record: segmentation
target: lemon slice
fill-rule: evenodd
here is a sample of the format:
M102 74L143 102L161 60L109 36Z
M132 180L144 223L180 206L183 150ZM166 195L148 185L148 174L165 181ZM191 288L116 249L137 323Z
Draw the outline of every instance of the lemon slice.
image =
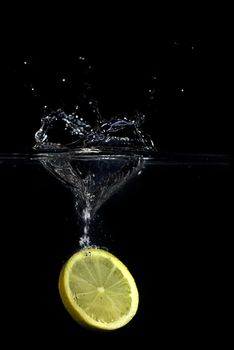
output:
M113 330L121 327L127 324L133 317L136 313L139 299L138 292L135 282L131 274L125 265L120 260L110 253L104 250L95 248L81 250L73 255L65 264L62 269L59 278L59 290L61 298L66 309L77 322L86 327L101 330Z

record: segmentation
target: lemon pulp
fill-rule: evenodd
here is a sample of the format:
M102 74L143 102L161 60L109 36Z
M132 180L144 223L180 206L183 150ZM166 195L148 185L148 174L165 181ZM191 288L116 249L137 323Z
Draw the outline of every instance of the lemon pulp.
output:
M113 330L121 327L127 324L133 317L136 313L138 306L139 298L136 284L131 274L125 265L116 257L103 249L92 248L90 249L83 249L76 253L66 262L61 271L59 279L59 290L61 298L67 310L76 321L82 325L91 328L103 330Z

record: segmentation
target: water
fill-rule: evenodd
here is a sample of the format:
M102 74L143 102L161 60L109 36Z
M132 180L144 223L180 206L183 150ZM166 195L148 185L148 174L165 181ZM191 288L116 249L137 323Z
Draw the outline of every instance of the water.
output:
M57 178L65 184L71 191L75 200L75 207L80 220L82 221L84 233L79 242L82 248L92 245L90 238L89 231L91 223L97 211L101 206L109 197L123 186L128 181L140 172L144 165L143 157L132 155L127 156L121 155L109 155L81 154L74 152L66 152L62 153L54 154L43 157L40 160L44 167L48 170Z
M151 145L145 133L143 140L137 131L143 129L136 124L143 121L143 113L139 119L138 113L119 114L105 121L101 114L95 99L90 96L91 84L84 78L86 89L79 97L71 80L81 81L74 68L72 73L61 70L57 63L60 57L57 53L43 74L41 67L32 80L32 61L22 59L23 70L17 79L7 79L11 88L7 108L6 118L2 118L1 141L4 150L19 151L22 144L29 143L30 136L40 127L35 117L41 118L41 106L49 106L55 112L46 112L37 136L38 149L27 154L0 154L0 198L2 279L6 288L1 288L1 299L7 302L7 307L2 309L5 334L14 334L18 342L31 344L28 333L37 341L61 345L63 341L66 346L88 341L96 345L107 341L146 339L151 343L187 344L215 341L219 336L222 344L231 328L228 315L231 297L232 223L233 176L231 172L231 157L225 154L175 153L151 152ZM140 78L138 84L148 92L147 122L161 150L224 152L230 150L228 141L228 113L222 113L224 105L219 86L224 87L209 63L214 61L213 53L204 65L204 55L199 45L192 43L189 48L175 40L172 48L158 60L161 53L154 41L156 57L152 57L156 67L148 89ZM102 335L92 334L92 340L82 327L77 327L61 307L56 281L61 268L61 263L79 248L93 244L104 245L127 264L137 281L141 298L141 309L130 325L115 333ZM137 46L126 73L132 65L136 66L134 83L124 87L122 77L117 87L110 70L105 74L111 77L103 83L109 92L108 98L102 97L110 110L114 101L120 111L121 99L126 96L128 109L140 101L131 88L141 75L138 56L147 54ZM121 71L117 53L116 65L112 65L117 77ZM14 322L14 315L24 315L20 322ZM123 171L113 168L114 164L123 165ZM151 69L148 56L144 69ZM85 58L81 56L76 60L85 65ZM220 62L213 63L216 70L220 68ZM71 111L63 107L72 104ZM186 54L178 54L181 48ZM79 108L73 108L78 102Z
M90 148L92 153L97 148L103 152L107 151L113 154L121 152L124 153L148 154L156 151L154 144L149 135L145 135L141 129L141 125L144 121L146 115L138 113L132 118L122 115L114 116L109 120L105 120L101 115L97 106L94 111L96 115L95 123L93 127L82 117L80 117L78 110L69 115L60 109L49 114L41 119L42 125L35 135L36 144L36 149L54 150L55 148L64 149L80 149L82 153L89 152Z
M101 149L88 149L66 150L57 148L50 148L50 152L43 152L33 151L32 154L1 154L0 161L0 165L7 166L15 171L19 168L31 165L35 167L41 165L66 187L67 187L72 195L76 216L75 220L77 226L76 241L76 245L84 248L98 244L103 245L105 233L105 222L102 222L103 228L98 227L97 221L94 221L96 214L105 202L114 203L109 200L116 192L125 193L131 186L131 181L139 175L147 188L146 194L148 196L153 188L158 187L157 181L164 175L172 184L179 173L182 179L185 177L185 184L188 180L186 178L187 176L190 182L194 181L198 184L203 178L203 174L211 176L213 171L215 174L220 171L228 174L231 163L231 157L227 155L217 154L202 154L164 153L158 152L153 156L146 156L134 154L111 154L109 148L109 154L103 154ZM139 207L150 206L152 200L150 195L149 197L139 201ZM112 213L109 214L113 216L113 222L116 222L115 207ZM153 174L148 186L147 174ZM129 213L135 210L127 208ZM152 208L158 207L155 202ZM125 222L127 218L120 218ZM111 232L106 231L111 237ZM126 203L126 197L122 200ZM125 192L121 191L125 187ZM59 202L63 199L58 199ZM40 181L36 183L39 185ZM92 227L94 223L96 226Z
M158 330L159 340L163 342L170 335L179 342L186 332L188 338L193 339L198 336L202 340L207 331L208 323L213 337L216 330L231 327L225 310L229 310L231 296L229 300L232 251L232 208L230 204L233 197L233 176L231 172L231 158L226 155L204 154L168 154L159 152L153 157L144 157L144 167L140 176L135 176L105 201L98 210L99 216L89 236L91 240L90 244L104 245L125 263L135 278L140 292L141 307L136 317L129 326L116 333L100 335L93 333L91 343L103 343L108 337L111 342L123 339L147 338L150 343L155 340L155 326ZM64 186L42 166L42 162L59 155L55 153L39 153L35 151L30 154L0 154L0 188L1 246L2 278L7 286L1 290L2 300L13 300L1 311L5 320L4 327L18 334L19 342L29 341L22 330L27 329L34 338L54 344L65 343L76 344L78 338L86 344L88 333L82 327L78 327L62 307L57 288L57 281L61 266L79 247L79 240L84 232L84 227L77 225L77 215L74 205L73 192ZM24 314L24 318L16 326L9 318L9 314ZM73 152L74 162L88 160L89 156ZM96 154L91 156L93 162L98 162L100 155ZM152 324L152 314L157 316Z
M95 108L96 116L96 122L93 127L78 114L76 110L73 114L67 114L62 110L57 110L42 118L42 125L35 135L36 144L34 149L52 153L52 156L44 157L41 161L45 168L71 189L75 199L75 207L79 217L83 224L83 234L79 241L80 247L85 248L92 245L90 234L90 226L97 211L105 201L128 181L136 175L141 173L144 166L144 156L149 155L156 152L153 142L148 135L144 134L141 129L141 125L144 120L144 115L137 113L134 118L115 116L108 121L103 119L96 104Z

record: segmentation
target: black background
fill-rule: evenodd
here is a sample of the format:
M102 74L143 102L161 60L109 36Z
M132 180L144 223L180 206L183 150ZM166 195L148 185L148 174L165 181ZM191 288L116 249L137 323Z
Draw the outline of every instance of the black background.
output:
M207 39L198 37L186 39L166 39L152 33L138 37L138 33L124 37L123 33L109 39L92 36L82 40L78 37L70 44L61 36L61 42L50 39L46 41L30 41L14 38L14 44L4 50L1 67L2 84L1 127L0 150L5 151L29 150L34 143L34 133L39 127L45 104L52 109L63 108L68 112L74 111L75 107L80 101L79 96L86 91L83 84L87 81L92 84L91 97L95 97L99 102L101 112L104 117L109 118L118 113L123 113L133 116L136 110L146 114L145 131L149 133L160 151L181 152L230 153L231 141L229 102L227 87L228 77L228 53L225 43L214 36ZM86 57L85 62L79 60L80 56ZM87 73L89 64L91 73Z
M2 315L4 322L4 333L11 332L12 338L7 337L8 343L15 339L20 344L33 348L35 344L55 346L111 346L140 340L152 347L152 343L161 348L178 345L183 348L220 341L222 345L229 332L230 327L227 319L229 307L230 279L230 224L231 176L230 167L211 166L199 167L193 165L172 167L151 166L103 206L95 223L92 234L94 243L106 246L126 264L136 279L140 295L139 311L134 319L124 328L108 334L101 334L89 332L76 325L64 309L58 295L57 278L63 262L76 250L81 228L77 223L72 197L68 191L39 165L9 164L1 162L2 278ZM19 36L9 43L2 57L2 112L0 134L0 152L29 152L34 143L34 133L39 127L44 105L49 105L53 108L65 107L70 112L76 104L76 89L83 75L78 56L85 56L93 67L94 92L99 102L102 113L106 118L119 112L133 115L136 108L146 114L145 131L150 134L160 152L211 153L231 154L230 115L227 109L225 44L214 35L206 39L200 35L182 39L171 36L168 40L155 30L134 32L133 27L126 34L107 36L108 25L105 36L95 33L95 27L91 36L84 36L84 32L78 31L76 40L68 44L67 37L52 36L40 41ZM149 104L149 89L154 89L154 103ZM64 87L60 80L65 75L69 84ZM59 20L58 26L63 28L63 23ZM35 86L36 94L30 89Z

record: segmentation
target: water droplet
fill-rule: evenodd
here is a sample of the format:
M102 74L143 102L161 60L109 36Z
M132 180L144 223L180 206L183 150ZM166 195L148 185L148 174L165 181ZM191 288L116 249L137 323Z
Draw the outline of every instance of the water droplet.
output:
M177 95L178 95L182 96L185 92L184 88L178 88L176 91Z

